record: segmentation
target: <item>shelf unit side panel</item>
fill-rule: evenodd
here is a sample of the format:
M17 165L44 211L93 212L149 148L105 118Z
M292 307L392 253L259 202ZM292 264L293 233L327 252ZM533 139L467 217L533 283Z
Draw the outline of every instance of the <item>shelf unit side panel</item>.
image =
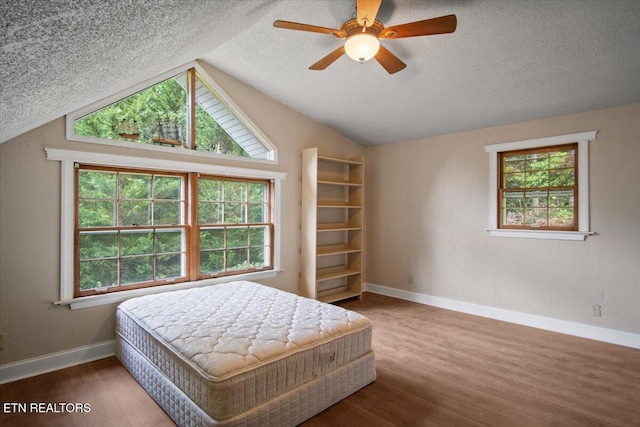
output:
M316 285L316 268L317 226L317 165L318 161L317 148L311 148L303 151L302 168L301 223L301 292L302 296L315 299L317 298Z

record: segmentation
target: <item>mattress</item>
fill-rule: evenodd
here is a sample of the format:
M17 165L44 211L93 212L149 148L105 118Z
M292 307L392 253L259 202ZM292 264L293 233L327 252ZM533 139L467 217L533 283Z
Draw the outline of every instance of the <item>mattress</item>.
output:
M358 382L358 388L376 379L371 348L372 324L366 317L351 311L250 282L240 281L217 285L145 296L126 301L117 308L117 329L118 348L139 353L138 358L145 361L175 387L184 398L216 422L233 419L261 405L268 404L344 367L366 359L369 367ZM351 386L349 394L355 391Z

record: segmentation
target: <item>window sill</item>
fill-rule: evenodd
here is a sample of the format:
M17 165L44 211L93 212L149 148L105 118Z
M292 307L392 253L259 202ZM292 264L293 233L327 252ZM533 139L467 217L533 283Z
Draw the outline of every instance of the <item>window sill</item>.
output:
M95 295L78 298L74 298L69 300L54 301L53 304L62 306L68 305L71 310L81 309L105 305L119 303L134 297L171 291L217 284L239 280L252 280L265 279L274 277L284 270L269 270L262 272L255 272L237 275L191 282L187 282L173 285L168 285L137 289L100 295Z
M525 230L490 229L485 230L493 237L525 238L555 240L561 240L584 241L587 236L595 234L593 232L577 231L559 231Z

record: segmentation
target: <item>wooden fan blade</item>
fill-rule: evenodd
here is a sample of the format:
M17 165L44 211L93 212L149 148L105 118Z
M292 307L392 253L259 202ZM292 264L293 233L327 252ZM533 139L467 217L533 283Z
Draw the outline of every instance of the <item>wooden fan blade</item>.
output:
M346 38L346 33L342 30L323 27L312 25L293 22L288 21L276 20L273 24L274 27L295 30L311 32L327 34L331 34L339 38Z
M440 17L404 24L389 27L384 29L379 37L382 39L392 39L408 37L432 35L450 33L455 31L457 24L457 19L455 15L449 15Z
M325 69L339 58L346 52L344 46L341 46L314 64L309 67L310 70L323 70Z
M406 64L397 57L391 52L382 45L381 44L379 50L375 57L375 58L380 64L389 74L393 74L405 68Z
M369 27L374 23L377 14L382 0L358 0L356 8L357 12L357 22L364 27L365 26L363 22L366 18L366 26Z

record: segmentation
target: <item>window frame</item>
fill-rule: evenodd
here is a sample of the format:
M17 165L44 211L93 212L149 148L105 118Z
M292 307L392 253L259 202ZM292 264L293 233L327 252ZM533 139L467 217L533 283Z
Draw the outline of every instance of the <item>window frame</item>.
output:
M156 152L169 153L197 157L224 159L232 159L236 161L260 164L278 164L278 151L276 146L226 93L210 74L205 71L198 61L194 61L170 70L152 78L139 83L127 89L107 97L66 115L66 140L85 142L89 143ZM269 158L265 159L236 156L208 151L201 151L193 149L178 149L159 145L143 144L121 140L114 140L75 134L75 121L98 110L179 74L194 68L197 74L206 86L245 126L269 151ZM195 107L193 92L191 92L192 96L188 96L187 105L193 115ZM187 120L187 127L185 133L191 141L194 137L193 130L190 126L191 121Z
M183 238L188 241L189 230L190 226L187 216L188 206L188 174L165 171L157 171L142 169L130 169L88 165L75 163L74 168L75 172L74 185L74 298L78 298L105 293L118 292L123 292L127 290L157 286L163 286L167 284L185 282L189 280L188 265L184 265L185 274L180 277L161 280L155 280L143 282L137 282L130 284L118 284L118 288L105 288L99 291L96 287L84 291L80 289L80 277L79 273L81 261L80 254L80 237L83 232L99 231L114 231L121 237L122 232L133 231L172 229L183 229ZM79 175L82 170L109 172L120 174L135 174L159 176L177 176L182 177L182 199L184 204L181 210L182 223L174 225L160 225L156 224L140 225L127 225L117 224L113 226L100 226L82 227L79 223L80 204L79 181ZM184 249L187 261L189 258L189 246L187 243ZM115 259L121 260L123 256L119 253ZM116 196L116 205L121 200L120 196Z
M492 237L506 237L581 241L594 233L590 231L589 206L589 141L596 141L597 131L584 132L534 139L488 145L484 145L484 150L489 156L488 226L486 230ZM578 190L578 199L577 226L577 230L527 229L498 228L499 220L499 189L501 168L499 160L499 153L506 152L541 148L572 144L577 143L577 157L576 162Z
M197 280L228 276L235 276L239 274L257 271L265 271L273 268L273 249L269 254L269 262L267 267L259 268L249 268L242 270L229 270L216 273L202 273L200 256L203 249L200 243L200 233L203 228L221 228L225 229L230 228L247 227L248 231L251 227L262 226L268 227L269 233L269 242L273 242L274 230L273 216L271 207L273 199L272 195L273 191L272 185L268 184L267 180L262 179L234 177L228 177L216 175L190 174L192 197L194 201L192 211L192 226L190 239L192 247L192 253L190 269L193 277ZM267 184L267 202L264 203L270 207L267 211L267 221L260 223L252 223L248 221L245 223L231 223L201 224L199 218L199 204L200 200L197 195L199 188L200 179L206 179L236 182L255 183L262 183ZM218 203L235 203L237 202L224 200ZM226 251L230 249L225 242L223 250ZM251 249L248 245L246 249ZM247 204L251 203L247 200Z
M579 151L578 143L572 143L546 147L540 147L509 151L498 152L499 169L498 192L498 216L497 229L540 230L578 231L579 215L579 169L578 165ZM548 225L544 226L514 225L503 224L502 217L503 203L504 199L503 194L510 191L521 191L524 193L535 191L549 191L561 188L571 188L574 193L574 207L573 223L571 227L553 226ZM570 186L553 187L549 186L537 187L505 188L504 183L505 170L504 169L505 157L543 153L552 153L570 149L575 150L574 159L574 185Z
M60 194L61 194L60 221L60 300L53 302L57 305L68 305L73 309L83 308L120 302L135 296L226 282L230 280L257 280L275 277L281 270L282 196L282 185L287 176L287 172L246 168L173 160L158 159L53 148L45 148L47 160L60 161L61 169ZM264 180L272 181L271 207L273 228L273 268L269 270L252 271L232 276L213 277L202 280L192 280L180 283L134 289L80 297L74 297L75 283L75 268L74 264L75 238L74 228L75 222L75 176L77 163L96 166L141 169L158 172L194 173L198 174Z

